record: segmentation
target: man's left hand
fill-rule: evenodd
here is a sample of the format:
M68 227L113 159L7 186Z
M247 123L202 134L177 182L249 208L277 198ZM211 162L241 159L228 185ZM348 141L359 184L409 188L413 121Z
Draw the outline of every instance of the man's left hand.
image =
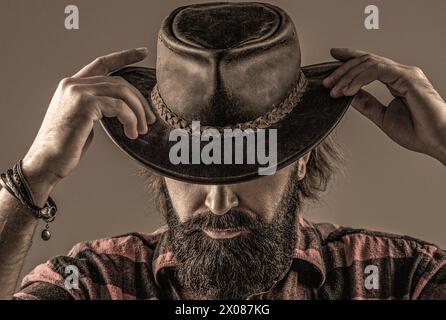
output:
M410 150L430 155L446 165L446 102L434 88L421 69L417 67L403 65L387 58L359 50L347 48L335 48L331 50L332 57L345 62L323 81L323 85L331 89L331 97L355 96L352 106L373 122L393 140L402 146ZM384 83L395 98L389 105L385 106L369 93L361 88L376 80Z

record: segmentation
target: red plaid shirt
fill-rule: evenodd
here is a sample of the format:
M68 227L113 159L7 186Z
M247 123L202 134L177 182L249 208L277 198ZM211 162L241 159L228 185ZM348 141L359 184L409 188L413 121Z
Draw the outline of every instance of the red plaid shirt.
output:
M300 217L297 223L297 238L290 268L269 288L263 292L254 293L248 299L446 299L446 253L436 246L410 237L342 227L331 224L313 224ZM149 235L136 233L77 244L66 256L56 257L37 267L23 279L21 290L14 295L14 299L181 299L196 298L190 293L182 292L172 276L172 271L177 265L174 254L170 252L166 237L166 226ZM79 272L78 289L70 289L65 287L66 269L68 265L75 265ZM366 286L372 268L374 272L375 281L373 286Z

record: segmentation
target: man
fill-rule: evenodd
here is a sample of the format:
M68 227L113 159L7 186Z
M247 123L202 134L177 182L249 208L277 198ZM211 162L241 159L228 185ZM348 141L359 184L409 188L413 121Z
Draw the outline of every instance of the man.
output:
M149 235L137 233L78 244L65 256L57 257L35 269L25 277L19 292L13 293L38 220L24 204L28 200L6 189L0 190L0 293L2 298L28 299L446 299L446 254L437 246L408 237L340 227L329 224L313 224L302 218L302 204L325 189L339 159L339 154L329 134L350 104L373 122L393 140L405 148L431 156L446 165L446 104L420 69L403 65L389 59L355 49L337 48L330 53L342 64L327 64L301 68L297 36L288 16L281 9L265 4L220 4L180 7L166 19L160 32L156 79L153 70L133 68L121 70L113 76L109 74L130 64L142 61L149 53L143 48L114 53L97 59L73 76L62 80L55 93L36 139L21 163L23 179L13 177L4 183L14 188L14 179L28 185L33 203L38 209L48 205L47 199L57 184L74 170L91 142L94 122L101 120L110 137L129 155L155 171L144 169L148 185L157 196L159 208L166 218L167 226ZM169 163L169 133L176 129L191 130L191 121L197 119L212 128L277 129L277 171L270 175L254 177L260 164L175 164ZM395 98L387 107L361 88L373 81L383 82ZM66 285L65 270L70 266L79 270L78 286ZM377 271L375 280L368 282L366 276Z

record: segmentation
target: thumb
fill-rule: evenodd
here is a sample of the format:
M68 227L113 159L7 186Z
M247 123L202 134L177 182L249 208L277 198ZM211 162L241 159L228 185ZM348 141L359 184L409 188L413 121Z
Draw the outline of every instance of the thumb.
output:
M364 90L360 90L353 100L351 105L363 115L373 122L381 129L383 129L383 124L384 116L386 111L386 107L377 99L371 94Z

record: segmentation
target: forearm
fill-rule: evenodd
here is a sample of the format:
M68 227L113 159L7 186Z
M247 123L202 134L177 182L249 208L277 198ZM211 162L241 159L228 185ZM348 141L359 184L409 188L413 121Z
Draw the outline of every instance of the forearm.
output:
M32 242L32 238L38 221L30 210L22 205L11 195L5 189L1 189L0 192L0 299L10 299L14 292L27 254Z
M31 210L22 204L5 189L1 189L0 192L0 299L10 299L15 291L26 256L31 246L34 233L37 225L39 221ZM39 173L40 171L34 170L34 164L24 160L22 169L26 179L31 189L32 195L36 205L43 206L50 193L53 189L56 181L51 180Z

